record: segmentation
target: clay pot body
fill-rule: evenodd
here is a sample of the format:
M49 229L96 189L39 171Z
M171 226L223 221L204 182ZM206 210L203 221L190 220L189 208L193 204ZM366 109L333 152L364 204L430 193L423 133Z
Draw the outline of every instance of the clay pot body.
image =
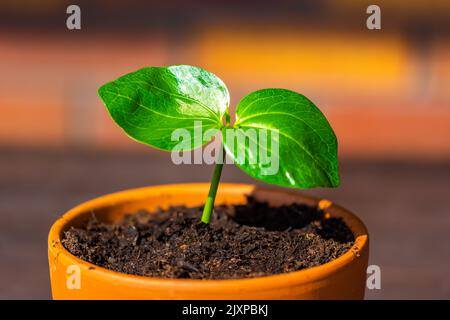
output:
M86 202L69 211L54 223L50 231L48 241L48 255L53 299L364 299L364 293L369 250L368 233L363 223L352 213L328 201L307 197L291 190L273 190L248 185L222 183L217 193L216 204L242 204L246 202L246 195L250 194L273 205L287 204L294 202L320 206L328 214L333 217L341 217L352 231L356 239L353 247L339 258L317 267L284 274L256 278L232 280L209 280L163 279L129 275L108 270L84 261L70 254L61 244L62 232L73 226L78 226L86 221L93 211L99 219L110 222L118 220L125 213L132 213L142 209L152 211L159 207L164 208L173 205L197 206L203 203L208 192L209 184L189 184L165 185L129 190L108 195Z

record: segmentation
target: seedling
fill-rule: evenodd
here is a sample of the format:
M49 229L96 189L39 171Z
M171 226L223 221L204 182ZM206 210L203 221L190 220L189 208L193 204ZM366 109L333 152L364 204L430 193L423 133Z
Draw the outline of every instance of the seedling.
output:
M236 105L235 120L232 124L229 109L229 92L224 83L215 75L200 68L186 65L178 65L167 67L147 67L125 75L100 87L99 94L114 121L122 128L129 137L141 143L166 151L173 151L180 144L172 139L173 131L182 128L188 131L194 139L179 151L189 151L200 147L212 140L196 136L195 123L201 122L203 129L215 129L221 132L222 138L221 151L225 151L238 167L254 178L273 184L294 188L335 187L339 185L336 136L322 112L306 97L298 93L284 89L261 89L246 96ZM275 155L262 140L253 141L258 150L263 150L278 161L279 167L276 173L266 174L262 153L253 151L247 141L252 138L245 133L249 130L263 130L277 139L271 143L279 145ZM224 152L219 152L201 220L209 224L222 170ZM234 135L224 134L231 131Z

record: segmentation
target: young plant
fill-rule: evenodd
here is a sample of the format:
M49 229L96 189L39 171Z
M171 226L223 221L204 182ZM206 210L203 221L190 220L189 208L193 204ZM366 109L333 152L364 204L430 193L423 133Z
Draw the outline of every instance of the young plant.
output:
M229 93L224 83L215 75L200 68L186 65L179 65L167 67L147 67L125 75L100 87L99 94L114 121L122 128L129 137L141 143L166 151L173 151L175 147L179 148L179 141L171 139L173 131L180 128L188 131L194 139L178 151L186 152L200 147L210 141L203 136L198 137L195 123L201 123L203 129L216 129L222 133L222 148L237 166L252 177L269 183L293 188L334 187L339 185L336 136L325 117L311 101L301 94L285 89L262 89L249 94L240 101L236 107L235 122L230 124L229 103ZM262 139L253 142L259 150L266 150L271 157L275 157L278 164L278 171L272 174L267 174L262 159L262 153L253 151L243 138L252 139L245 134L248 129L263 130L276 138L271 144L277 144L277 153L272 153ZM223 164L223 152L219 152L212 179L208 196L206 200L201 221L209 224Z

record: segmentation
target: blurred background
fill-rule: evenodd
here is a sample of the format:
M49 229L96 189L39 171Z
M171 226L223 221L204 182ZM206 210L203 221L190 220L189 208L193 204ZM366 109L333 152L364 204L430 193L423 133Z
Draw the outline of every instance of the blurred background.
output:
M62 213L83 201L107 193L133 187L176 182L208 181L213 169L206 165L176 166L170 161L170 156L131 141L110 120L96 93L101 84L142 67L184 64L200 66L218 75L229 87L233 106L245 95L259 88L282 87L298 91L307 96L323 110L338 136L342 183L338 189L309 190L305 192L330 199L357 213L367 225L371 236L371 263L380 266L382 274L381 290L367 290L366 298L437 299L450 298L450 210L447 203L450 195L450 2L445 0L376 1L343 0L289 1L199 1L195 0L147 1L128 1L0 0L0 299L46 299L51 298L46 253L46 237L51 224ZM366 29L367 8L372 3L381 7L381 30ZM81 30L68 30L66 9L72 3L81 7ZM225 166L222 181L254 182L235 167Z

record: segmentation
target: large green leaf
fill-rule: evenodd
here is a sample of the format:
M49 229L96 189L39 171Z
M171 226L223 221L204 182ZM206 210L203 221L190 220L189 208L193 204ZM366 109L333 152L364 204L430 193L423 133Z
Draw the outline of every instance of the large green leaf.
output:
M240 168L253 177L269 183L296 188L329 187L336 187L339 183L337 155L337 142L335 134L323 114L312 102L302 95L292 91L283 89L264 89L252 93L242 99L236 109L236 121L233 128L226 130L234 130L234 135L228 137L224 130L222 131L226 151ZM268 163L278 161L278 171L267 173ZM267 145L260 140L260 133L267 132ZM273 157L269 162L261 156L260 152L268 150L268 158ZM250 146L251 140L257 144L257 150L251 150ZM245 154L244 162L238 158ZM256 131L258 135L251 135L252 131ZM239 142L238 138L248 138ZM272 143L270 137L274 138Z
M171 151L180 142L171 140L173 131L177 129L187 129L191 138L189 146L179 150L191 150L207 142L203 137L195 137L194 127L201 122L203 132L214 128L219 129L222 125L222 118L227 112L229 101L229 93L224 83L215 75L200 68L186 65L165 67L147 67L121 77L100 87L99 94L115 122L132 138L142 143L164 150Z

